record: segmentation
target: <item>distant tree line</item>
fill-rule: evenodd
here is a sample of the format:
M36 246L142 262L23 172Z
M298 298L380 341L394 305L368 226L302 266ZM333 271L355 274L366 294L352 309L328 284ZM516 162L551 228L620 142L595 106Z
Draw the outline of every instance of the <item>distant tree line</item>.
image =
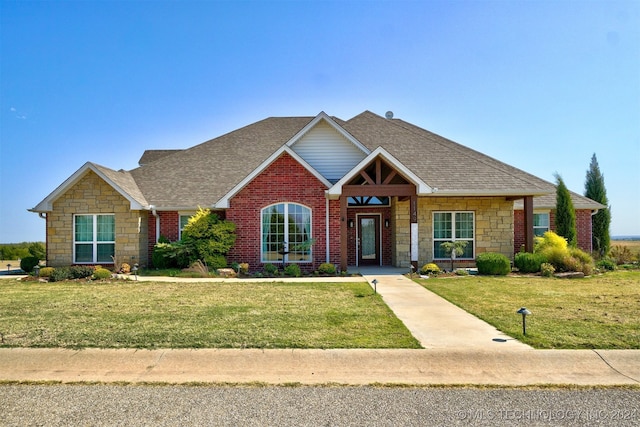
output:
M0 244L0 259L5 260L16 260L31 256L36 257L41 260L46 259L46 253L45 244L42 242L24 242L20 243Z

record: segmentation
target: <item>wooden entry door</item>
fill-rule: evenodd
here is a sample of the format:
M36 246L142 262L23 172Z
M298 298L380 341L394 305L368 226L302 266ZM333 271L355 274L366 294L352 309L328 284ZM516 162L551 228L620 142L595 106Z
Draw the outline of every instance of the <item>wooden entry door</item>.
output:
M380 217L376 215L360 215L358 218L358 237L359 241L358 250L358 265L380 265Z

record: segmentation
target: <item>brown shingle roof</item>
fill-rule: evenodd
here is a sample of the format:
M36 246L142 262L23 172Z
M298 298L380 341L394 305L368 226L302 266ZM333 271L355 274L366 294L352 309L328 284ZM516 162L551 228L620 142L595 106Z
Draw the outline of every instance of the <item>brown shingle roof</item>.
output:
M137 189L147 202L161 209L192 208L198 206L212 206L311 121L314 117L272 117L252 124L188 149L180 150L151 150L146 152L141 159L152 159L140 167L131 171L129 176L138 184L134 187L129 184L133 191ZM370 112L366 111L349 120L333 119L371 151L381 146L430 186L438 188L440 194L494 194L545 195L536 198L536 204L555 202L555 186L537 177L407 122L397 119L387 119ZM580 206L597 209L598 204L574 193L576 208Z
M268 118L190 148L166 156L131 171L132 175L149 203L160 208L182 208L212 205L221 198L314 118L312 117L288 117L286 118Z

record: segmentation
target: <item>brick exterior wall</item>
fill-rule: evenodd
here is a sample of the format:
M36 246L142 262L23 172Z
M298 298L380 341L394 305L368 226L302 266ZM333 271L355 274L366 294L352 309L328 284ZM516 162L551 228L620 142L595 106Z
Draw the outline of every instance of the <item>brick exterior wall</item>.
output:
M592 253L592 220L591 211L587 209L578 209L576 212L576 221L578 248L588 253ZM519 252L524 244L524 210L516 210L514 213L514 253ZM556 231L555 216L555 210L551 210L549 213L550 231Z
M261 209L276 203L298 203L311 209L311 233L315 243L312 248L313 263L299 263L302 271L313 271L326 260L326 201L325 194L326 186L289 155L285 153L277 159L265 170L230 200L230 206L226 212L226 218L236 224L237 242L228 255L228 262L247 262L252 272L264 269L261 260ZM331 230L330 236L331 254L330 262L339 264L339 202L331 201L329 210Z
M513 259L514 227L513 202L501 197L423 197L418 199L418 223L419 255L418 266L433 261L433 211L471 211L475 213L475 254L486 252L497 252ZM410 259L410 232L409 201L397 201L392 207L392 215L394 219L394 243L395 251L393 263L397 267L405 267L409 265ZM456 261L455 267L474 266L474 261ZM439 260L435 262L442 268L450 269L450 262L446 260Z
M148 263L147 238L147 212L130 210L130 202L117 192L94 172L89 171L82 179L57 199L53 204L53 210L47 214L47 265L56 267L73 265L73 230L74 214L115 214L115 254L118 262L139 263L142 267Z

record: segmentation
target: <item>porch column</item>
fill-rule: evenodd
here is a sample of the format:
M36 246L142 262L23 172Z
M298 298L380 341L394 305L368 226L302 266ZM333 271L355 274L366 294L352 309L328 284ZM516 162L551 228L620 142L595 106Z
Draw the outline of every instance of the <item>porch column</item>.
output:
M533 252L534 246L534 235L533 224L534 220L533 209L533 196L524 196L524 231L525 251L531 253Z
M419 252L418 237L418 216L417 212L418 210L417 195L412 195L410 198L410 261L416 272L418 268L418 256Z
M340 198L340 271L347 271L348 255L348 239L347 216L347 207L348 197L343 194Z

